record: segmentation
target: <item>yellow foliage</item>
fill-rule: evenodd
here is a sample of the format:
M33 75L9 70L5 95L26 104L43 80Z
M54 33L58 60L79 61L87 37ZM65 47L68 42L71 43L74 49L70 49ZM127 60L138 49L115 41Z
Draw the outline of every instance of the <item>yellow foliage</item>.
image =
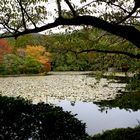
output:
M46 52L46 51L44 47L40 45L36 46L33 46L27 45L25 49L25 52L27 56L29 56L33 57L41 63L42 63L42 64L45 70L46 69L48 72L51 68L51 65L50 64L52 55L50 54L52 53Z
M42 46L41 45L37 46L33 46L27 45L25 50L26 54L27 55L31 56L35 58L37 58L43 55L44 55L45 52L45 48Z

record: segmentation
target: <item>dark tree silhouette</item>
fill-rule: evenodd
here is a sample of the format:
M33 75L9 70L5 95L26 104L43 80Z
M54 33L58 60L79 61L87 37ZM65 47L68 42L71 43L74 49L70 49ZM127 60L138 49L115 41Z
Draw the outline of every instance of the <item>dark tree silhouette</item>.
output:
M3 140L20 140L27 139L48 140L85 140L87 136L86 132L85 131L85 124L74 117L76 116L69 113L71 112L65 112L59 107L55 107L48 104L41 103L35 104L33 104L29 101L25 100L22 98L15 98L3 96L4 97L0 96L0 139Z

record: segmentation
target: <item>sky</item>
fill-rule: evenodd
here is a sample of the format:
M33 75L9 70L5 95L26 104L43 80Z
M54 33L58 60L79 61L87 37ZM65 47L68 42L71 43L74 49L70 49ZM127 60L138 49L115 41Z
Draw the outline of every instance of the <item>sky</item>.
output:
M101 4L103 5L98 5L98 7L96 7L97 13L93 12L95 14L91 14L98 17L100 15L105 15L103 14L107 12L106 11L110 12L110 14L112 13L112 9L105 6L105 3ZM50 14L51 12L53 16L54 14L56 18L57 17L56 13L54 9L57 9L56 0L49 0L48 3L50 3L46 5L47 8ZM87 4L88 3L93 2L93 0L87 0L87 2L81 4L80 1L81 0L71 0L71 2L79 8ZM51 31L54 33L64 32L65 30L66 29L61 29L61 30L57 28L52 28L54 29L48 30L42 33L46 33L47 34ZM130 2L125 2L125 5L121 5L124 7L122 8L125 8L130 5L133 7L133 0L128 1ZM62 9L69 9L69 8L64 1L65 0L62 0ZM48 22L53 22L55 18L52 16L50 16L48 20ZM116 9L116 11L121 9L118 7L112 7L114 8L113 11L114 9L113 13ZM73 27L74 30L74 28L79 29L79 27ZM90 8L89 6L88 8Z
M37 25L40 25L37 27L39 27L46 24L54 22L54 21L58 16L55 10L56 8L57 10L56 0L48 0L48 2L41 2L40 4L45 6L47 10L47 12L48 12L46 16L49 18L43 22L45 23L42 24L41 22ZM61 27L61 29L57 27L58 28L55 28L41 32L41 33L45 34L49 34L50 32L54 33L65 32L65 31L64 27L63 30ZM103 15L106 11L104 10L106 10L105 5L101 5L97 7L96 6L97 13L93 12L95 16L99 16L102 12ZM80 8L88 3L92 2L94 0L87 0L87 2L81 4L80 1L81 0L71 0L71 1L75 6L76 4L76 7ZM63 1L65 0L62 0L61 5L62 3L61 7L62 5L62 9L64 9L68 10L69 8L65 2ZM73 25L73 29L79 29L79 27L74 27ZM31 26L30 26L31 28L33 27ZM133 0L129 0L131 1ZM107 10L109 10L108 8Z
M53 13L51 14L55 16L56 17L50 16L49 16L48 20L45 22L49 23L53 22L57 16L55 9L57 9L56 0L49 0L47 4L46 3L46 7L48 10L48 14ZM63 28L59 29L61 28L56 27L54 28L46 31L40 32L44 34L49 34L50 32L55 33L65 32L65 29ZM70 1L78 7L78 8L82 7L82 6L87 4L88 3L89 3L94 0L87 0L87 2L82 4L79 2L81 0L75 1L77 0L72 0ZM67 9L68 11L69 8L65 2L63 0L61 4L62 8L63 9ZM70 26L74 29L80 29L80 27L78 27ZM70 31L72 31L72 29L70 29L66 28Z

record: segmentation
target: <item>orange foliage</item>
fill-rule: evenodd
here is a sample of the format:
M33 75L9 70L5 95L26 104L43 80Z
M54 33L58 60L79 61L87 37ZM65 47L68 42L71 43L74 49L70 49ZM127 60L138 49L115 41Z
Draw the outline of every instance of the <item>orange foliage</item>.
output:
M45 48L42 46L33 46L27 45L25 50L26 54L35 58L37 58L41 56L45 53Z
M12 53L12 49L6 40L7 39L0 39L0 61L3 59L4 55Z
M51 69L51 64L50 63L51 59L51 55L48 51L47 53L45 49L43 46L33 46L27 45L27 48L26 46L25 51L26 55L34 57L36 59L41 63L42 63L43 67L43 69L47 70L45 71L50 71Z

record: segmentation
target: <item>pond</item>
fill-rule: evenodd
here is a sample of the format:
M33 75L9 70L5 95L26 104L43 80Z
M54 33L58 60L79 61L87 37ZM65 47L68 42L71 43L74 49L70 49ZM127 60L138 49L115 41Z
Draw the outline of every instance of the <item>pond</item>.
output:
M97 105L91 102L85 103L87 102L75 101L77 102L72 102L65 100L60 100L59 102L54 105L62 107L64 111L70 111L74 114L78 114L77 115L76 117L83 122L86 123L87 128L86 129L87 133L90 135L92 135L103 132L103 131L115 128L119 128L134 127L137 125L140 120L140 110L136 111L132 111L131 109L127 110L123 109L119 109L118 107L114 108L104 108L104 110L103 110Z
M131 94L130 93L124 94L124 88L127 84L123 82L119 82L118 75L115 80L109 80L105 77L101 79L98 84L94 76L88 74L89 72L54 72L47 76L9 77L0 77L0 94L4 96L9 96L15 97L20 96L26 99L31 99L35 105L37 102L45 102L53 104L62 107L64 111L70 111L74 114L77 114L77 118L86 124L87 128L86 130L89 135L93 135L109 129L118 128L134 127L139 124L140 120L140 94L139 92ZM124 81L125 79L124 75L123 77Z

